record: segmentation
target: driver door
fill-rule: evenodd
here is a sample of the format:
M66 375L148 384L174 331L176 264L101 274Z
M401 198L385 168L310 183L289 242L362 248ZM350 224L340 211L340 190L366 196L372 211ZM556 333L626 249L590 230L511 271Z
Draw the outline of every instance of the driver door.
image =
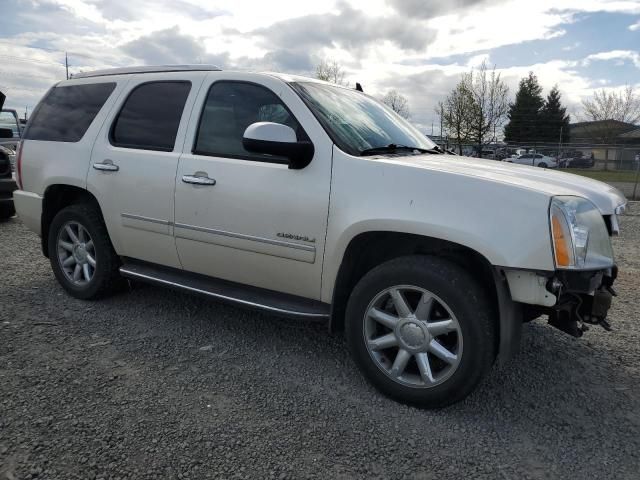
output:
M175 192L175 235L178 254L185 270L240 283L319 300L323 254L327 224L331 167L331 142L307 108L292 90L280 79L265 77L259 83L238 80L238 73L231 79L224 79L224 73L215 72L209 82L205 81L191 119L184 151L179 161ZM308 166L300 170L289 169L287 159L271 155L250 153L243 148L242 141L244 132L249 125L260 121L269 121L288 125L296 131L298 140L311 140L315 149L314 157Z

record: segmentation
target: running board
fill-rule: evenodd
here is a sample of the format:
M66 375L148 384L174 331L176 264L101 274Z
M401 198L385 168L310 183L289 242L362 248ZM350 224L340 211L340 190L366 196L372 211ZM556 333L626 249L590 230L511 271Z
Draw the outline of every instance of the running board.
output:
M328 320L330 315L330 305L301 297L282 293L214 278L177 269L153 264L127 260L119 269L122 276L130 279L205 296L239 306L259 310L279 316L304 319Z

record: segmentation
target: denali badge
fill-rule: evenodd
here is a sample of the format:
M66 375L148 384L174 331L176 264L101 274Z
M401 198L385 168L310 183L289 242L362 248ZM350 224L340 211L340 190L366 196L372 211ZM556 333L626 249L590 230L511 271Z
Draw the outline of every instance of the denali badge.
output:
M307 236L293 234L289 233L279 232L277 234L278 237L290 239L299 240L307 242L313 243L317 242L315 238L310 238Z

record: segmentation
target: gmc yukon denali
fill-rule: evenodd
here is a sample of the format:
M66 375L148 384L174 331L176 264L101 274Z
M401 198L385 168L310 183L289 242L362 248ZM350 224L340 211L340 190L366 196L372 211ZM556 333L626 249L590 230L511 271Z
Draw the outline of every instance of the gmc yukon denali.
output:
M618 233L618 218L625 206L625 198L613 187L590 179L538 168L447 155L404 119L363 92L307 78L277 74L224 71L199 65L127 68L84 73L52 87L34 111L18 151L15 203L21 220L41 237L42 247L62 288L78 299L96 299L118 290L128 280L149 282L280 315L304 319L326 319L332 332L344 332L353 360L376 389L397 400L430 409L460 401L474 389L496 361L505 362L518 348L522 323L546 314L551 325L578 337L592 324L610 328L606 320L617 272L610 237Z

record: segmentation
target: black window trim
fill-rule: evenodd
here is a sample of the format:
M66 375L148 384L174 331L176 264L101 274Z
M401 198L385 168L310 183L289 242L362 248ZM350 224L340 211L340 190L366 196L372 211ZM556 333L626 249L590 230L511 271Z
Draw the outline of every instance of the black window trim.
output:
M174 139L174 144L172 148L166 148L148 145L130 144L126 144L116 143L113 137L115 127L124 108L131 95L139 88L148 84L169 83L180 83L189 85L189 90L185 99L185 101L176 133L176 141L177 139L177 134L180 128L185 111L186 104L191 93L193 85L190 80L152 80L137 84L134 88L131 89L124 100L120 105L118 112L113 119L109 129L108 139L111 146L130 149L151 151L174 152L176 148L176 142Z
M211 83L204 97L201 107L196 129L193 137L191 149L191 154L195 155L220 158L224 158L251 161L265 163L288 165L289 161L284 158L265 158L264 156L254 155L219 154L196 150L196 146L205 109L211 89L217 84L223 83L242 84L246 84L256 86L264 89L276 96L281 102L285 109L298 124L304 133L309 142L312 143L310 138L307 133L302 124L289 108L281 97L268 87L259 83L250 81L243 80L221 79Z
M114 92L117 88L119 82L111 81L103 81L105 82L95 81L97 82L76 83L78 84L73 83L64 85L61 85L62 82L58 82L50 87L30 115L26 125L22 131L21 138L22 140L37 141L48 141L60 143L79 143L84 139L91 126L104 107L109 101ZM98 111L81 137L77 141L55 140L40 140L27 138L27 133L32 122L32 119L35 119L42 106L44 101L55 88L63 88L75 86L90 85L94 85L96 84L104 84L113 85L113 88Z

